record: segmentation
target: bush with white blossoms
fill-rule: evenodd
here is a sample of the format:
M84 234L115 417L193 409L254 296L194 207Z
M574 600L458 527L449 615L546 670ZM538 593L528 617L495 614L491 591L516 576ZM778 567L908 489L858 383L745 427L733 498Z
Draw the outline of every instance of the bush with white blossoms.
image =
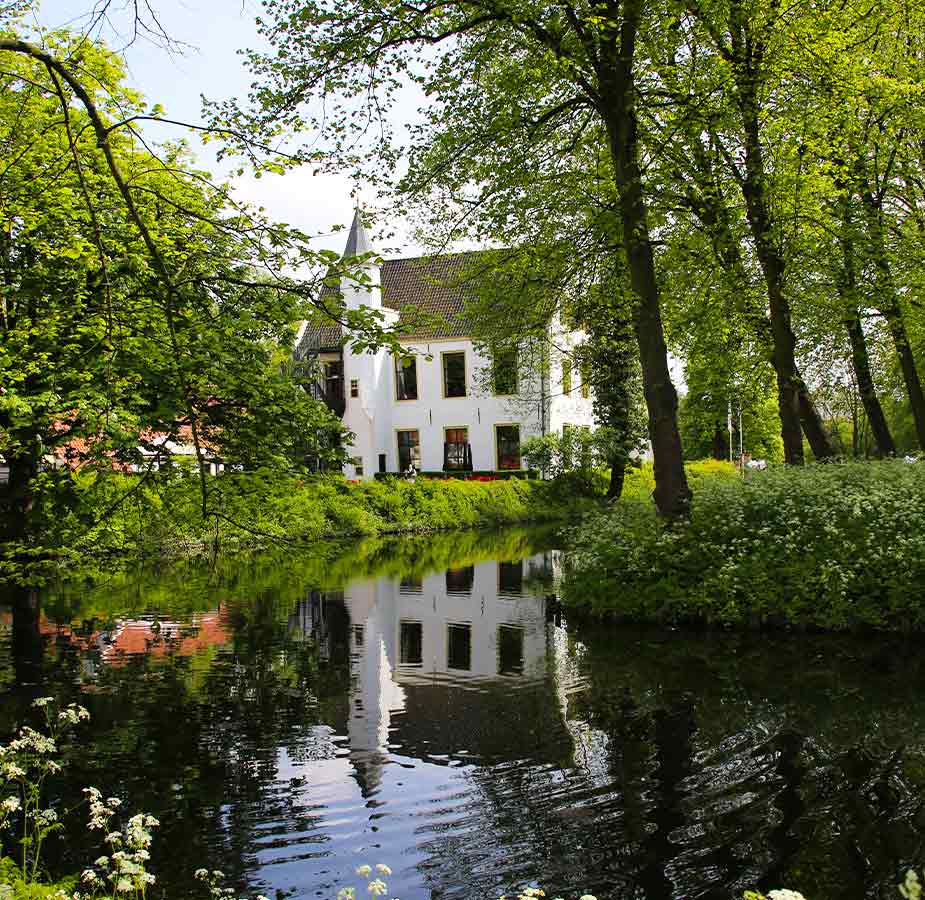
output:
M57 810L43 807L47 779L61 770L61 763L56 758L62 737L80 722L90 719L88 710L75 704L59 709L51 697L34 700L33 706L41 711L45 719L47 735L27 726L21 727L12 741L0 748L0 836L11 827L18 817L21 824L19 840L20 850L18 862L23 880L35 880L39 873L42 844L49 834L62 827Z
M921 585L925 579L925 465L905 465L901 460L791 467L755 473L742 480L707 479L697 488L689 521L668 523L659 520L649 499L624 499L607 510L586 516L568 535L563 590L566 602L634 621L719 623L738 625L789 623L836 629L871 627L893 629L925 629Z
M44 806L46 779L62 770L57 758L64 734L89 718L89 711L75 703L59 709L53 698L45 697L34 701L33 706L43 712L47 735L25 725L9 744L0 746L0 835L13 830L17 820L20 824L17 842L21 848L18 860L2 859L4 882L15 881L15 885L0 885L0 900L25 895L32 897L41 893L41 853L44 840L51 832L63 827L57 810ZM101 833L105 852L81 873L79 888L64 890L51 891L47 896L64 900L87 900L104 897L143 898L148 886L155 882L155 876L146 870L153 829L159 824L153 816L138 812L117 827L113 821L122 804L118 797L104 798L98 788L84 788L89 810L87 829Z

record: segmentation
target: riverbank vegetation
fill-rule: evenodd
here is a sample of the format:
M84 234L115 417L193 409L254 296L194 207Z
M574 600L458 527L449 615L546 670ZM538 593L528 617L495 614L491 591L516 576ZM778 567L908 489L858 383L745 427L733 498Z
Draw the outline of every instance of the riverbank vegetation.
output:
M925 466L897 461L826 464L749 473L745 479L712 477L701 478L689 521L669 524L659 520L651 503L637 495L606 510L592 513L568 532L567 572L564 587L567 602L601 614L634 621L750 626L779 625L832 629L920 629L925 626Z
M590 510L598 500L582 491L584 480L547 481L518 479L487 481L385 479L352 484L339 477L281 476L272 472L228 473L208 480L207 513L203 514L201 484L188 475L150 479L89 471L68 474L57 499L70 494L70 502L48 503L41 529L42 543L33 549L27 565L21 554L0 560L0 578L34 580L52 572L83 571L106 560L110 569L142 560L213 556L217 553L278 545L292 551L326 539L499 526L517 523L561 522Z

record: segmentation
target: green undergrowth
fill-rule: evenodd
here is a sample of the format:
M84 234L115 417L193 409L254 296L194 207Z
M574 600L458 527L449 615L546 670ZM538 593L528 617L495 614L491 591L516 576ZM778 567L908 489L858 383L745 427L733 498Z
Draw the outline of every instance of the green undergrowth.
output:
M719 473L705 475L696 485L690 522L667 524L657 519L653 506L639 491L607 510L594 512L567 533L568 554L563 588L567 603L630 621L750 626L779 625L833 629L863 628L921 630L925 621L925 465L890 461L816 465L751 473L744 480Z
M209 477L204 514L200 482L189 476L140 483L130 475L81 473L71 478L69 503L61 503L44 518L47 524L36 544L0 559L0 579L17 577L27 568L33 581L39 579L52 559L57 570L81 571L97 559L172 559L211 555L220 547L223 552L280 545L297 549L328 539L503 526L518 523L549 523L579 516L601 501L567 483L512 479L486 482L420 479L413 481L393 479L352 484L339 477L299 478L256 472Z

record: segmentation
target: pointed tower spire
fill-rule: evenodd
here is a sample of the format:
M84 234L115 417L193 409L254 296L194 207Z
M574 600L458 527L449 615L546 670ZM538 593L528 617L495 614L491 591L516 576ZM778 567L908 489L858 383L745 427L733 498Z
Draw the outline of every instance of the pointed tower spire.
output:
M362 220L360 207L357 205L347 241L346 247L343 256L344 258L355 257L359 257L372 252L372 245L367 231Z

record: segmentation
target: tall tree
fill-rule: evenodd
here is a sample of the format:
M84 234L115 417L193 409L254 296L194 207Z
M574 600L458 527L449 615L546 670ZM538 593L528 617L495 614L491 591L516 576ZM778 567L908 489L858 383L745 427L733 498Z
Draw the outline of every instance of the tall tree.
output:
M39 538L48 500L67 495L67 481L48 468L53 458L72 466L93 464L102 470L134 465L153 478L164 440L192 441L201 477L203 515L218 516L205 475L209 457L220 452L240 462L287 468L298 466L303 436L323 428L339 434L342 426L306 394L279 366L278 349L291 347L297 322L309 315L342 316L321 301L321 286L335 255L316 253L297 230L276 225L231 200L226 186L213 184L177 146L153 147L132 125L138 120L162 115L122 84L122 65L111 52L78 35L44 34L41 45L24 41L10 29L0 33L3 166L0 182L0 450L11 470L2 523L4 536L14 542ZM351 323L367 338L387 340L391 336L367 316ZM313 267L315 274L300 280L282 274L294 266Z
M640 148L638 108L643 61L639 57L639 31L658 25L640 0L614 0L596 5L561 3L540 7L521 2L500 4L485 0L458 5L369 3L352 0L333 9L312 0L270 0L264 33L278 49L275 55L252 54L251 59L262 84L255 94L265 125L275 130L280 122L325 126L343 154L356 149L356 141L394 97L395 88L407 77L417 81L445 109L459 109L470 85L486 86L493 76L489 60L517 62L520 79L538 76L549 89L534 119L549 126L580 108L600 130L601 148L606 151L619 207L622 249L634 298L634 323L649 419L649 433L655 459L655 502L662 516L685 516L691 498L684 471L677 421L677 395L671 381L662 321L661 297ZM459 153L469 152L478 139L498 137L475 129L453 135ZM301 115L307 103L323 100L324 119ZM223 107L218 122L226 127L238 121L232 104ZM357 114L356 103L368 98L367 116ZM499 98L507 86L496 83L493 93ZM504 152L503 146L493 142L494 152Z

